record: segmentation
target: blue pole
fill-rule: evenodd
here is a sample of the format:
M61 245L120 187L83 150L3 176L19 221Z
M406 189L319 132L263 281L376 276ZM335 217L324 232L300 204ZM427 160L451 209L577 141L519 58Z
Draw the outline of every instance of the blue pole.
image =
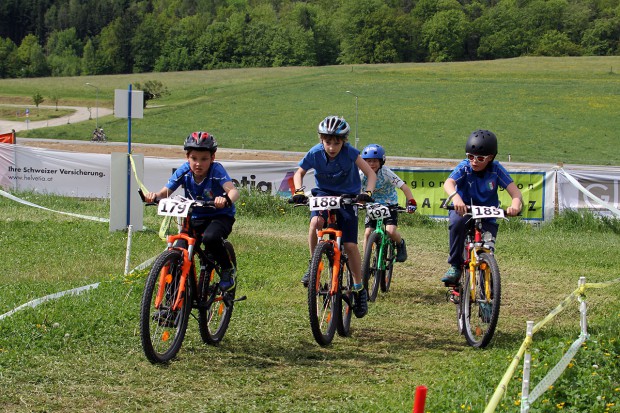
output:
M126 226L129 227L130 223L130 215L131 211L130 207L131 187L131 163L130 159L131 151L131 118L132 96L132 86L133 85L129 84L128 93L128 140L127 173L127 203L126 222Z

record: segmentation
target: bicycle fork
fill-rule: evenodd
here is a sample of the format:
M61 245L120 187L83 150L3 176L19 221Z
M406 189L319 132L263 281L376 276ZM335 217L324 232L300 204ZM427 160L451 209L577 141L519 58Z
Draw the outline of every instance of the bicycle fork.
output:
M181 308L184 302L187 281L192 265L195 239L184 233L168 236L167 240L169 249L173 247L174 242L181 239L186 241L188 245L188 249L182 248L178 249L182 252L183 256L182 270L179 282L179 287L173 305L171 306L171 310L175 311ZM165 273L161 272L160 277L158 291L156 297L155 308L159 309L165 293L166 285L173 282L172 275L169 270Z
M339 289L339 276L341 264L341 254L342 254L340 249L342 236L342 231L331 228L320 230L317 233L319 239L322 239L324 235L334 235L330 239L322 241L332 243L333 247L332 250L334 254L333 258L332 271L332 279L330 292L329 292L331 296L336 295Z

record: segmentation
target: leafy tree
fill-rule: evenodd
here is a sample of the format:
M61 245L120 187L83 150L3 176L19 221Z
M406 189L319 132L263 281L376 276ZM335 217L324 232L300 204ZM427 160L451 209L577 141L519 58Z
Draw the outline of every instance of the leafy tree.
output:
M155 80L148 80L143 85L137 82L134 85L134 89L143 91L144 96L143 107L146 108L148 100L152 100L157 99L170 94L167 88L161 81Z
M52 76L75 76L80 74L81 70L81 57L83 48L81 41L77 38L75 28L71 28L66 30L50 33L46 47L48 56L47 60L50 67Z
M572 42L567 34L556 30L550 30L543 35L538 44L533 54L544 56L576 56L580 55L581 51L580 47Z
M81 71L82 75L95 75L100 73L97 61L96 54L96 50L94 45L92 39L89 38L84 48L83 55L81 61Z
M468 32L468 23L464 13L461 10L454 10L439 11L423 25L422 30L423 41L427 47L430 61L450 61L457 60L463 57L465 53L465 43Z
M0 78L9 78L17 76L17 69L18 65L17 60L17 47L11 39L7 38L0 38Z
M160 55L165 37L165 31L162 25L154 14L148 14L136 29L133 37L131 40L132 52L134 59L133 72L136 73L153 71L158 56Z
M49 75L49 70L43 50L43 49L39 44L37 38L31 34L25 37L17 50L18 65L20 77L40 77Z
M594 22L593 26L584 32L581 43L584 49L586 54L603 56L608 55L614 55L620 53L620 5L619 8L619 16L617 17L598 19Z
M186 17L177 22L173 23L166 35L166 40L162 46L161 53L155 62L154 71L174 71L195 70L201 68L195 56L197 41L203 32L207 30L208 24L200 15Z
M40 104L44 102L45 100L42 95L38 92L36 92L33 96L32 98L33 102L37 108L38 109Z

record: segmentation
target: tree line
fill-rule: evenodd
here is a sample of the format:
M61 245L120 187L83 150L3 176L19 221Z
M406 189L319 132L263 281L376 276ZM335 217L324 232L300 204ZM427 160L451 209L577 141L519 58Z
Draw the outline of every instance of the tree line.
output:
M529 55L549 56L620 55L620 0L294 0L1 0L0 5L0 78L118 74L250 67L313 66L345 64L413 62L435 62L507 58Z

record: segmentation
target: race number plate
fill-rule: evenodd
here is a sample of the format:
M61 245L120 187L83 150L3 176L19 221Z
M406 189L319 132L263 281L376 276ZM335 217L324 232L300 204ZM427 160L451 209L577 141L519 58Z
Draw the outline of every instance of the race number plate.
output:
M158 204L158 215L170 216L177 217L187 217L190 207L194 201L181 197L176 197L174 198L165 198L160 200Z
M309 207L311 211L320 211L325 210L340 209L341 197L335 196L322 196L320 197L311 197L309 200Z
M376 204L368 204L366 207L368 216L373 220L389 218L391 215L388 207L384 205Z
M472 206L472 216L474 219L479 218L504 218L504 211L500 208L485 206Z

